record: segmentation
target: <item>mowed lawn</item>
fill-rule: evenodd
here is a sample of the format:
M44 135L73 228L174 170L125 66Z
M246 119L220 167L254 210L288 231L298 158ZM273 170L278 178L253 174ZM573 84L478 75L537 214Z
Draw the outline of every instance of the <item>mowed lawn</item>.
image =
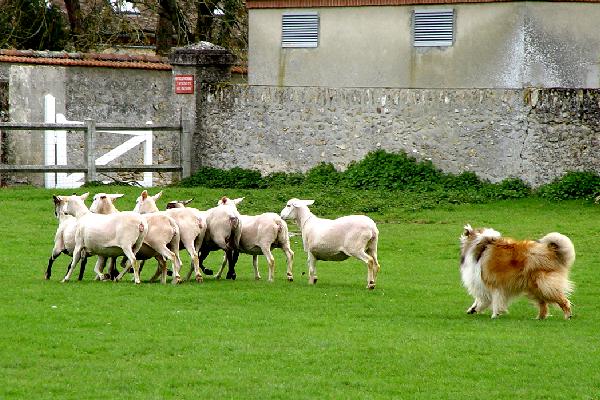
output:
M375 291L366 290L366 267L357 260L318 263L318 285L307 285L306 258L299 236L292 237L295 260L295 282L287 283L283 253L276 249L276 282L268 283L264 258L259 259L263 281L254 281L250 256L240 255L236 281L205 279L205 283L187 282L178 286L147 283L156 265L152 260L142 274L144 282L137 287L127 278L120 283L92 281L94 258L89 263L84 280L60 284L70 257L59 256L50 281L43 280L56 226L51 195L61 191L23 188L0 190L1 236L0 286L0 399L167 399L252 399L279 398L370 399L600 399L600 206L585 202L553 203L536 199L504 201L483 205L454 205L413 212L399 203L397 212L373 216L380 229L379 258L382 267ZM489 314L467 315L465 311L472 301L460 283L458 241L464 223L493 227L507 236L536 239L551 231L560 231L572 238L578 255L571 276L577 287L572 297L574 318L565 322L559 309L552 308L549 320L536 321L537 309L523 298L511 305L509 314L492 321ZM291 192L165 188L159 207L168 200L195 196L194 206L207 209L223 194L247 197L239 207L242 213L279 212ZM121 209L131 209L140 189L107 188L101 190L127 193L117 204ZM222 253L212 253L206 264L215 270L221 262ZM317 210L331 216L340 213L321 204ZM298 233L298 227L291 223L290 230ZM183 255L185 272L189 261Z

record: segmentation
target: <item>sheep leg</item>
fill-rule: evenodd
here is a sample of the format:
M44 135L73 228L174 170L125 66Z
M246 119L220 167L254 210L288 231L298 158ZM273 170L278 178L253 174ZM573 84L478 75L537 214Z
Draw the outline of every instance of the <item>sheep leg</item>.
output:
M193 242L191 243L184 242L184 246L186 250L187 250L189 254L191 259L191 263L193 267L193 270L195 274L195 278L198 283L202 283L203 279L200 270L200 265L201 263L196 250ZM189 280L192 272L192 268L190 268L185 280Z
M377 256L377 251L378 237L376 233L368 243L365 254L366 253L371 259L370 269L371 268L372 287L369 287L370 281L368 283L368 287L374 290L376 282L378 273L381 268L379 264Z
M265 246L262 250L264 254L268 264L268 281L273 283L274 279L275 265L275 260L273 255L271 251L270 250L270 246L268 247Z
M69 281L73 272L75 267L81 258L81 255L83 248L81 245L76 245L73 255L73 258L66 274L62 281L64 283Z
M239 257L239 251L237 250L227 250L226 253L227 258L228 262L228 271L225 279L229 279L234 280L236 279L235 264L236 264Z
M317 282L316 269L316 257L310 252L308 252L308 259L309 279L308 283L311 284L316 284Z
M149 282L155 282L158 277L161 276L161 283L165 284L166 282L166 263L164 258L160 255L156 255L155 258L157 260L158 264L157 269L154 275L150 278ZM163 281L163 274L164 275L164 283Z
M44 276L46 280L50 279L51 275L51 271L54 261L60 256L61 252L59 252L53 251L53 252L48 261L47 269L45 274Z
M109 279L113 280L118 276L118 272L116 267L117 261L117 257L111 257L110 260L108 275Z
M81 261L80 270L78 278L78 279L80 282L83 278L84 274L87 263L88 257L86 256L84 256Z
M195 254L195 258L193 257L191 253L190 254L194 267L195 270L198 264L198 268L204 270L203 266L203 262L208 256L210 252L210 251L206 250L206 248L204 252L201 248L198 253L193 253ZM187 275L185 280L189 280L190 277L192 272L191 268ZM202 282L202 277L200 274L200 278L199 282Z
M294 281L293 280L293 265L294 253L291 249L289 245L290 244L287 244L281 247L284 252L286 257L287 269L287 280L290 282Z
M95 266L94 271L96 274L96 279L103 280L107 279L104 275L103 270L105 263L106 258L103 256L98 256L97 262L96 262Z
M364 262L367 266L367 289L375 289L376 269L377 267L373 258L363 250L362 250L348 254Z
M227 256L224 254L222 263L220 268L215 276L215 279L221 279L222 273L224 269L226 264L227 264Z
M261 280L261 276L259 271L258 268L258 256L256 255L252 255L252 263L255 275L255 280Z
M178 251L174 251L174 258L172 263L173 267L173 270L171 275L172 277L172 283L175 284L181 283L181 278L180 274L181 268L181 260ZM169 271L166 271L166 274L169 275Z
M125 256L126 256L133 267L134 279L135 284L140 284L141 282L139 272L139 261L135 258L135 254L133 252L131 248L125 248L123 249Z

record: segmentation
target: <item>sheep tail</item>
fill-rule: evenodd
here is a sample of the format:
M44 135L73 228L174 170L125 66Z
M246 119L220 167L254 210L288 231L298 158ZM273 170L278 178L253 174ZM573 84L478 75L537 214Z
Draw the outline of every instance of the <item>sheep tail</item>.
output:
M289 237L289 233L287 224L283 219L279 218L276 222L278 227L278 231L277 236L279 244L280 243L286 243Z
M133 253L137 253L143 244L145 238L148 232L148 224L145 218L140 219L139 228L139 234L135 243L133 247Z

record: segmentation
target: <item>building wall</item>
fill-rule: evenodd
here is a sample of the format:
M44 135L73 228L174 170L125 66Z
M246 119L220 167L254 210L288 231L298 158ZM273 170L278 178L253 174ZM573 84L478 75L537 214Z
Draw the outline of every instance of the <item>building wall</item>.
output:
M518 177L536 186L549 181L571 170L600 170L595 154L600 150L600 90L462 89L371 89L349 88L342 89L295 87L282 88L237 86L202 88L205 98L199 110L202 133L195 138L195 153L202 164L222 168L239 167L257 169L265 173L277 171L305 171L320 162L331 162L339 169L343 169L352 161L362 159L370 150L383 149L392 152L404 151L420 160L427 159L446 172L458 173L471 170L487 180L498 181L508 177Z
M591 88L600 87L599 59L600 55L600 7L595 3L503 2L498 3L415 6L347 7L304 9L249 9L249 83L253 85L284 86L435 88L520 88L529 86L546 87L576 87ZM447 47L416 48L412 46L412 13L415 8L422 9L454 8L455 14L455 41L453 46ZM320 16L319 47L314 49L281 49L281 18L282 12L317 11Z

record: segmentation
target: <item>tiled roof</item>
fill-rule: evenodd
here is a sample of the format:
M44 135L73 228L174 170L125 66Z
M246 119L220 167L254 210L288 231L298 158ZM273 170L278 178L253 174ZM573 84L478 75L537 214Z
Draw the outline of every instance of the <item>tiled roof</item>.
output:
M154 70L170 70L173 68L166 57L146 55L108 54L102 53L75 53L44 51L22 50L12 50L0 49L0 63L19 63L48 65L71 66L105 67L112 68L128 68ZM230 71L235 74L240 74L244 75L248 73L247 67L243 66L233 66Z
M140 55L111 54L91 53L75 53L27 50L0 50L0 62L15 63L22 63L52 65L75 66L107 67L114 68L129 68L159 70L172 70L167 58L158 56Z
M385 6L408 5L423 5L473 3L486 3L511 2L516 0L247 0L246 3L248 9L269 8L303 8L326 7L346 7L369 6ZM600 0L558 0L561 2L577 2L600 3ZM552 2L557 0L547 0L547 2Z

